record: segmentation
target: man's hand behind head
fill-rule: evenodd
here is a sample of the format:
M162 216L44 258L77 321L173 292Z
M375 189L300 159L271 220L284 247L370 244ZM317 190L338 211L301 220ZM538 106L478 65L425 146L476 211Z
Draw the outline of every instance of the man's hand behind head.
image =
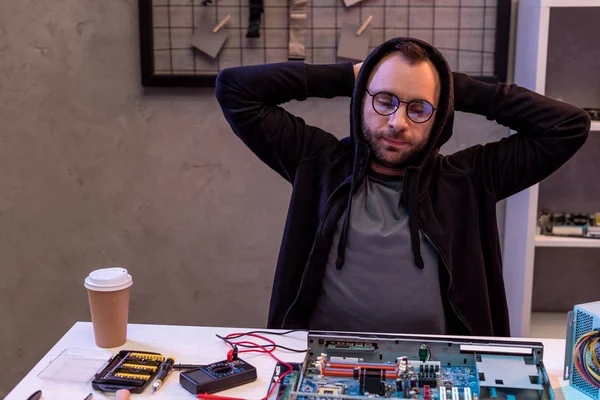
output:
M363 64L363 62L356 64L353 66L354 68L355 81L357 79L359 71Z

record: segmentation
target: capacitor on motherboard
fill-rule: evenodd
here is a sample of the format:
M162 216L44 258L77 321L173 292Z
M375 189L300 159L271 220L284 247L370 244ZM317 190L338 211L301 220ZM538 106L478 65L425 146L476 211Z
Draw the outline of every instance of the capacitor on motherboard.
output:
M323 364L321 362L317 361L316 363L315 361L315 369L316 367L319 371L319 374L322 375L323 373Z
M401 379L396 379L396 389L398 392L402 392L403 390L403 383Z
M404 398L408 398L409 394L409 389L410 384L408 380L405 380L403 383L403 396Z
M397 358L397 366L399 369L399 373L402 374L407 373L408 371L408 358L406 357L401 357Z
M353 378L354 380L358 380L359 379L360 369L359 367L355 367L353 370Z
M410 378L410 385L411 389L414 388L416 388L417 384L417 378L413 376L413 377Z

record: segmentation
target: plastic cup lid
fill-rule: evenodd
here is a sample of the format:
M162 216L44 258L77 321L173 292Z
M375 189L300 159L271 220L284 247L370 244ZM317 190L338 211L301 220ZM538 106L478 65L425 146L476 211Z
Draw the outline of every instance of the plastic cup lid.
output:
M125 268L118 267L99 269L91 272L84 282L84 285L87 289L95 291L116 291L128 288L132 285L133 281L131 276Z

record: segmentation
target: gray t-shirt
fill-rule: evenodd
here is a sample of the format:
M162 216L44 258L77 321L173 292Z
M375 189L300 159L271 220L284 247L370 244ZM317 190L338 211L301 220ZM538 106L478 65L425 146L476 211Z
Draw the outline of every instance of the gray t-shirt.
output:
M404 204L400 201L403 184L402 177L390 177L370 172L353 198L344 264L341 270L336 270L337 249L344 216L339 220L328 258L322 291L308 328L316 330L351 331L397 333L445 334L446 327L440 287L437 253L430 243L421 235L421 243L425 269L419 269L414 263L409 228L409 216Z

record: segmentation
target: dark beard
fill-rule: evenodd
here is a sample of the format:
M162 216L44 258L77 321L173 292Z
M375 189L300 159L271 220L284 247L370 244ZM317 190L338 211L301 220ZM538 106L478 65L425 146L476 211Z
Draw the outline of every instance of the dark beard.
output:
M364 136L370 148L373 159L374 162L385 167L395 169L403 169L412 164L415 164L423 151L427 144L428 138L426 138L420 142L414 141L409 141L404 138L402 138L410 147L402 152L395 152L393 157L389 157L390 152L385 152L385 143L380 139L384 136L388 136L394 138L402 137L394 134L385 134L371 131L363 122L362 126Z

